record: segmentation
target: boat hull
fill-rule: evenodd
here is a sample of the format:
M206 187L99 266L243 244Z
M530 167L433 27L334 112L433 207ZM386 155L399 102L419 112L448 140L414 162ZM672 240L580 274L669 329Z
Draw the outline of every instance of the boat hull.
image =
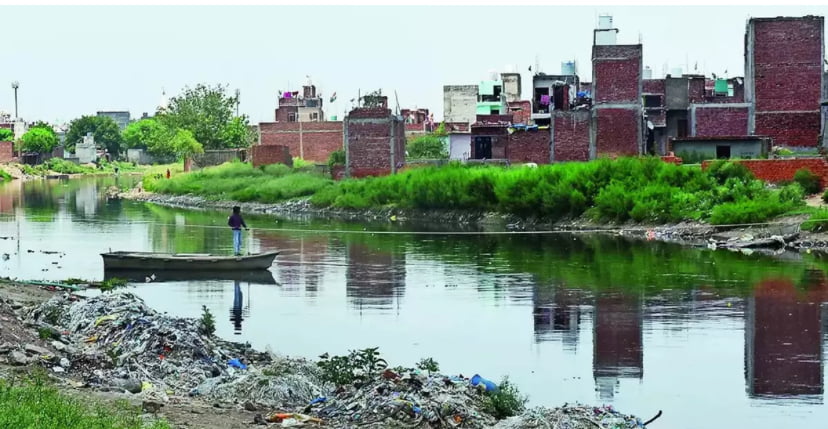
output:
M233 271L256 270L266 270L272 265L275 258L280 252L267 252L259 254L238 256L224 256L205 254L166 254L146 252L113 252L101 254L105 270L130 270L134 269L145 270L168 270L187 271L191 270L212 271Z
M154 283L191 281L236 281L255 284L274 285L278 284L274 278L272 272L268 270L243 270L221 271L189 270L155 270L151 268L133 269L114 269L108 268L104 270L104 280L115 278L125 279L132 282L145 282L152 274L156 277L150 281Z

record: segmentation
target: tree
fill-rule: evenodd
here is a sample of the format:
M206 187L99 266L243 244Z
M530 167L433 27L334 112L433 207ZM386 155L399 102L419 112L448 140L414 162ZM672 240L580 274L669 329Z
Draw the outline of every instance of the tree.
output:
M76 144L80 143L87 133L92 133L94 137L96 144L107 149L110 154L117 156L122 150L123 140L118 125L110 117L87 116L83 116L72 121L66 136L66 149L70 151L74 152Z
M49 153L57 146L58 141L54 133L41 127L31 129L21 137L22 145L22 150L26 152Z
M415 138L406 144L407 157L413 159L447 159L449 155L446 146L441 138L433 134L420 136Z
M203 146L195 139L192 133L188 130L178 129L170 142L170 144L176 154L184 157L205 152L204 151Z
M222 134L222 139L225 144L225 147L239 148L240 147L249 147L253 141L253 136L248 127L247 119L243 117L234 117L225 127Z
M172 162L176 157L176 152L172 146L173 133L164 125L159 121L155 119L145 119L129 124L122 134L126 148L132 148L145 149L151 154L160 162Z
M181 94L171 99L168 108L159 112L158 116L162 123L172 130L184 129L190 131L197 142L201 143L205 149L218 149L228 147L245 146L243 135L240 131L239 124L243 124L246 128L248 120L245 116L234 118L233 113L238 101L237 97L226 94L227 87L222 85L208 86L204 84L198 84L194 88L186 87Z
M0 141L12 141L14 138L14 134L11 130L4 128L0 128Z
M56 137L57 137L57 134L56 134L52 125L44 121L38 121L30 127L29 126L29 130L36 128L41 128L46 130Z

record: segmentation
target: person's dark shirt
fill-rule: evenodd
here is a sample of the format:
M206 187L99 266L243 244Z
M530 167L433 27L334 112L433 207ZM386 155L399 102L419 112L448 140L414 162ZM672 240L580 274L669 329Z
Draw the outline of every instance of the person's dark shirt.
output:
M233 229L239 229L242 227L247 228L247 226L244 221L241 215L242 214L234 213L228 219L228 226L229 226Z

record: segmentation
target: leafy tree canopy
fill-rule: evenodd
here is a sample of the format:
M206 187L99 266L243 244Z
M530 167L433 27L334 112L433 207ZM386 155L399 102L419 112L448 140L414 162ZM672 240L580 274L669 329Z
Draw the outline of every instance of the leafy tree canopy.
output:
M53 131L47 130L41 127L37 127L31 129L21 137L22 145L22 150L26 152L49 153L57 146L58 141Z
M76 145L81 142L84 136L88 133L92 133L97 146L106 148L109 153L116 156L122 151L123 140L117 123L112 119L108 117L90 116L83 116L72 121L66 136L66 146L67 150L74 152Z
M10 130L5 128L0 128L0 141L12 141L14 137L14 133Z
M186 87L180 95L171 98L169 106L158 114L159 120L171 130L181 129L190 131L196 141L201 143L205 149L218 149L230 147L241 147L249 145L250 141L247 130L248 120L246 116L234 117L234 112L239 99L234 95L228 95L226 85L209 86L204 84L199 84L194 87Z

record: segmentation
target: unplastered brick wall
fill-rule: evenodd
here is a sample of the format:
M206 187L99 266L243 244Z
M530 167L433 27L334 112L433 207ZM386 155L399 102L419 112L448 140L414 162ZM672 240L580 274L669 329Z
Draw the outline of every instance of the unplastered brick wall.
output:
M589 148L590 142L590 111L572 111L570 112L555 112L553 118L553 130L552 134L554 153L554 161L585 161L589 160L590 154Z
M546 164L550 162L551 138L550 130L548 129L516 131L508 137L507 157L511 163L525 163L530 162L538 164Z
M803 168L807 168L820 177L822 186L828 185L828 163L822 158L798 158L796 159L741 160L733 161L744 165L759 179L773 183L793 180L796 171ZM701 169L706 170L712 161L704 161Z
M531 102L527 100L517 101L509 102L508 105L513 117L512 122L517 124L518 123L529 124L531 121L532 108L531 107Z
M802 18L752 19L754 43L753 54L756 112L768 111L815 110L819 109L823 63L823 17L806 17Z
M280 163L290 166L293 166L292 157L289 149L287 146L279 145L256 145L251 147L252 152L251 157L252 163L254 167L265 165Z
M642 84L643 88L643 93L648 94L665 94L665 79L644 79Z
M8 162L12 160L13 156L13 142L9 141L0 141L0 162Z
M330 153L343 148L343 122L327 121L323 122L301 122L301 146L300 142L300 124L296 122L260 123L261 145L280 145L287 146L292 154L303 157L305 160L323 163L328 160Z
M800 18L770 18L752 19L748 25L748 70L753 72L746 77L752 81L755 104L755 133L772 136L776 145L801 146L816 146L821 127L819 114L823 71L824 21L822 17L809 16Z
M595 45L593 49L593 96L595 103L641 103L642 45Z
M694 117L693 116L694 131L693 136L705 137L724 136L739 136L748 135L748 125L749 111L748 107L706 107L703 105L697 105L690 109Z
M596 131L595 136L595 149L598 157L605 156L615 157L620 156L634 156L639 154L640 130L640 114L638 109L609 108L595 109L592 112L594 118Z
M401 120L390 114L390 110L384 109L355 109L349 115L347 123L347 136L348 140L346 145L348 164L348 170L351 177L360 177L386 175L392 173L392 166L396 169L405 166L405 127Z
M767 113L755 112L755 130L754 134L769 136L773 138L774 145L809 147L817 146L819 141L821 113L817 110L812 112L795 112L787 113L783 112L773 113Z

